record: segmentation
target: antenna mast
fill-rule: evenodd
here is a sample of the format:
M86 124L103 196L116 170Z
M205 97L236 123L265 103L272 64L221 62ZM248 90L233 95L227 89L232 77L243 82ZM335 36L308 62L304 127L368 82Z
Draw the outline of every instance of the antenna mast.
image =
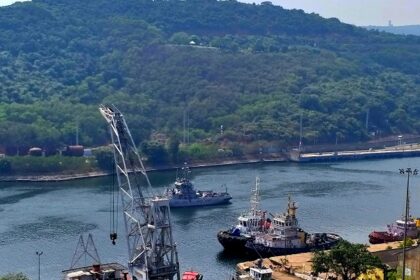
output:
M79 235L79 240L74 254L71 263L70 269L74 269L80 260L84 257L85 257L89 256L96 264L100 264L101 262L95 245L91 234L89 232L88 236L87 241L84 240L83 235Z
M134 280L167 280L180 279L178 258L175 244L173 240L171 226L169 202L168 198L155 196L152 198L143 196L141 182L150 189L151 185L133 139L123 116L115 106L107 106L101 105L99 109L102 115L106 120L110 128L118 185L120 189L128 249L130 274Z
M258 177L256 177L255 187L256 188L252 189L252 193L250 201L251 207L251 211L254 213L260 210L260 178Z

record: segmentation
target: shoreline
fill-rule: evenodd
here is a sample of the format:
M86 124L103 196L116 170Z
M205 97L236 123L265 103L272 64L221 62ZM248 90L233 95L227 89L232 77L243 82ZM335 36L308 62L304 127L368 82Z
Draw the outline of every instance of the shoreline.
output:
M58 182L78 180L110 176L114 173L113 172L97 171L91 171L93 172L81 173L77 173L49 175L16 175L0 176L0 182ZM259 163L282 162L290 162L286 157L280 157L276 159L271 158L269 159L254 159L232 160L216 162L210 162L204 163L198 162L187 165L191 168L196 168L219 167L236 165L251 164ZM182 165L167 165L169 166L150 167L146 167L146 172L154 172L176 170Z
M217 167L248 164L263 163L274 163L287 162L301 164L317 162L332 162L348 160L364 160L386 158L411 157L412 156L416 157L420 155L420 144L405 145L390 147L383 149L358 150L321 153L303 153L292 151L288 154L278 153L264 154L261 158L259 154L257 157L244 157L239 159L223 160L218 160L205 162L195 161L187 165L191 168L198 168ZM18 175L0 176L0 182L57 182L79 180L109 176L114 173L98 170L84 173L65 173L50 175L51 174L31 175ZM182 166L182 164L165 165L152 167L146 167L146 172L152 172L176 170Z

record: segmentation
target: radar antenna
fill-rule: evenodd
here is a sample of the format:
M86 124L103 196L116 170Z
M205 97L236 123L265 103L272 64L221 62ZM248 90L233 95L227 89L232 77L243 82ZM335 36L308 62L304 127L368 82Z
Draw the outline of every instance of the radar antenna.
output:
M109 106L101 105L99 109L109 126L112 142L118 185L120 189L123 209L129 260L128 264L130 274L133 280L167 280L180 279L178 258L175 244L173 240L170 216L169 200L165 197L145 197L142 190L145 186L150 188L151 185L133 139L123 116L115 106Z

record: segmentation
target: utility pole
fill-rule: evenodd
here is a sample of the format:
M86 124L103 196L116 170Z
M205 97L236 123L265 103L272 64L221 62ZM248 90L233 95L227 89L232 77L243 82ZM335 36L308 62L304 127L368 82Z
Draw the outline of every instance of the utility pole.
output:
M410 175L415 175L419 174L417 169L412 170L411 168L407 168L405 169L399 169L400 174L404 175L407 174L406 198L405 205L405 214L404 229L403 250L403 261L402 276L402 280L405 280L405 256L407 241L406 243L407 229L407 222L409 214L409 189Z
M190 144L190 131L189 133L190 125L189 113L187 110L187 143Z
M298 147L299 152L301 152L302 146L302 136L303 132L302 123L302 112L300 115L300 129L299 144L299 149Z
M368 108L366 113L366 117L365 124L366 133L369 133L369 119L370 109Z
M79 143L79 121L80 120L76 119L76 144L78 147Z
M183 117L183 143L185 146L186 142L186 111L184 108Z
M37 257L38 255L38 280L42 279L41 278L40 273L41 261L40 263L41 256L43 253L42 251L38 252L37 250L36 252Z
M189 113L187 109L184 109L183 118L183 143L184 145L188 143L188 145L190 141L189 128L190 128Z

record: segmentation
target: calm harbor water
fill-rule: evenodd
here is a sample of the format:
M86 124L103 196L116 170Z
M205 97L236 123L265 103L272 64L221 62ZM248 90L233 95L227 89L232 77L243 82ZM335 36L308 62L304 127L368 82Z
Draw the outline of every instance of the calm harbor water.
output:
M215 236L218 230L229 227L235 223L238 215L249 208L250 189L254 186L255 176L261 176L262 207L272 213L284 211L289 193L299 203L298 216L302 228L309 232L334 232L353 242L367 243L367 236L372 229L383 229L401 215L404 209L406 178L398 173L398 168L411 167L420 169L420 158L397 159L311 164L260 164L198 169L192 172L193 181L198 189L225 190L221 185L225 183L233 197L231 204L215 207L173 210L172 217L174 236L178 246L181 270L194 269L203 273L206 280L223 280L228 278L238 260L225 255ZM0 274L19 271L29 275L31 279L37 279L38 263L37 251L43 251L41 258L41 279L61 279L61 271L68 268L80 234L92 232L102 262L115 261L126 264L126 245L120 212L117 245L113 246L109 240L110 178L101 178L60 183L1 183L0 191ZM174 181L175 172L159 172L149 174L153 186L152 192L161 192ZM420 215L420 178L413 178L411 185L412 215Z

